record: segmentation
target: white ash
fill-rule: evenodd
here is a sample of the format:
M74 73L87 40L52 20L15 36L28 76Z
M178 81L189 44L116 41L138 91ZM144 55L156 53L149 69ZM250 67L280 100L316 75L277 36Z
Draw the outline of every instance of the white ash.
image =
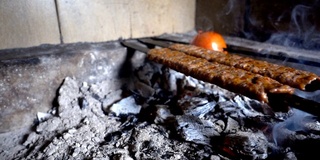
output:
M141 106L136 104L135 100L132 95L123 99L117 103L113 104L110 108L109 111L113 113L115 113L116 116L132 114L136 114L140 113L141 107Z
M303 127L309 132L288 129L286 124L291 124L286 121L292 117L291 113L275 113L266 105L238 94L233 93L211 84L201 81L164 67L158 64L147 62L144 66L136 66L130 82L120 90L116 90L114 86L110 86L105 80L94 84L78 81L67 76L59 90L58 105L46 114L38 113L39 123L34 126L32 132L27 133L25 138L20 140L14 148L0 151L0 159L236 159L265 159L306 158L306 154L312 155L316 154L305 149L311 143L319 147L320 142L319 123L316 119L303 123ZM273 129L289 141L282 146L277 145L274 141ZM8 138L0 136L1 140L8 143Z
M54 117L43 122L36 126L35 132L30 133L23 144L27 148L20 151L15 157L30 159L73 159L82 159L91 156L91 152L98 149L100 141L104 141L105 133L112 132L116 130L119 130L120 124L115 117L109 117L104 114L101 108L101 104L91 93L91 97L88 90L84 93L80 89L79 82L71 78L66 78L59 91L59 95L58 100L59 104L58 113ZM78 101L80 97L84 97L88 103L86 107L81 107Z
M161 159L187 159L199 157L208 157L212 154L204 154L208 149L203 146L198 147L194 144L187 142L183 142L176 140L170 138L167 130L161 126L144 122L137 122L135 115L122 117L129 113L137 113L139 110L130 111L117 108L115 106L123 104L123 107L140 106L138 105L133 105L134 99L130 96L117 102L118 96L109 96L114 98L115 103L111 107L110 112L106 114L103 109L103 97L108 98L109 93L102 94L101 89L95 84L82 83L72 78L67 77L59 90L58 107L55 115L35 126L34 132L27 134L27 138L22 142L19 151L10 156L7 154L6 159L90 159L94 158L111 159L146 159L150 158ZM114 112L121 117L113 116ZM86 101L85 108L83 102L79 103L81 101ZM127 101L125 105L120 101ZM5 157L5 153L1 152L2 156ZM99 83L103 84L107 85L107 83ZM105 88L105 86L100 87Z
M48 113L38 112L37 115L37 120L40 122L42 122L49 119L53 117L53 114Z

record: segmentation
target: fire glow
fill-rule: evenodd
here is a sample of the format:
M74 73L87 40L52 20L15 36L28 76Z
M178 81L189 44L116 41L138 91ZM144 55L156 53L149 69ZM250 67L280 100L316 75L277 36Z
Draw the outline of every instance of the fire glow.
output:
M218 33L209 31L207 32L198 31L200 32L196 35L191 44L208 49L216 51L224 51L225 47L226 49L227 47L226 43L222 36Z

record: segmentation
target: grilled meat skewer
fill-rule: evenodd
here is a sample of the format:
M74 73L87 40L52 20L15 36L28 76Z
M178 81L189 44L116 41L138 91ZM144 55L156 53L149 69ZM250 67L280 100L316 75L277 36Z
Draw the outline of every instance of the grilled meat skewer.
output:
M214 62L210 62L205 59L199 58L192 56L186 54L182 52L176 51L166 48L160 49L152 49L149 51L147 56L149 60L162 64L168 67L181 72L185 74L201 80L215 84L221 87L237 93L239 93L249 97L263 102L268 103L268 93L277 94L283 94L281 93L289 94L293 94L294 89L287 85L284 85L268 77L266 77L240 69L221 64Z
M280 83L274 79L257 74L241 69L215 62L209 62L208 60L201 58L192 56L182 52L172 50L167 48L161 49L148 49L147 47L135 42L122 41L122 45L132 49L147 53L147 57L151 60L169 67L185 74L204 81L215 84L221 87L237 93L239 93L260 101L266 103L276 111L287 111L290 107L294 107L320 117L320 101L310 97L313 93L309 93L301 91L297 92L295 88ZM141 40L148 44L164 47L169 47L167 43L158 43Z
M283 84L289 85L289 86L303 90L311 91L320 89L320 77L313 73L292 68L275 64L270 63L263 61L253 59L232 54L226 54L222 52L204 49L203 48L191 45L177 44L173 44L168 47L171 49L183 52L189 55L197 57L206 59L211 62L215 62L241 69L264 76L274 79Z

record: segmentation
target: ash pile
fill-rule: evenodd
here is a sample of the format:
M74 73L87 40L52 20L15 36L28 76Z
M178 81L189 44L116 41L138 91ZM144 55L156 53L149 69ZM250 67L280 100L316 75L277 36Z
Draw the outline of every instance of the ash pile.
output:
M38 113L38 123L34 127L34 131L26 135L21 148L14 154L13 159L218 159L306 159L317 155L317 150L320 146L320 124L317 117L292 108L288 113L274 112L266 105L259 102L187 76L158 64L151 62L148 62L134 70L130 81L119 90L105 91L109 84L103 81L98 83L92 84L81 82L76 79L67 77L58 91L57 105L46 113Z

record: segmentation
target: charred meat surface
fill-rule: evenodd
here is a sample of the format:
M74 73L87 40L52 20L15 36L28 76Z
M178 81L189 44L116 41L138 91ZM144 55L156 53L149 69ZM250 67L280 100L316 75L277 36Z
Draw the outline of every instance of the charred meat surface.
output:
M185 53L165 48L160 49L153 49L149 51L148 55L148 59L164 65L178 71L204 81L212 83L229 90L258 100L264 102L268 103L268 94L293 94L294 89L289 86L284 85L273 79L266 77L240 69L218 63L214 62L210 62L205 59L199 58L185 54Z
M206 59L211 62L215 62L229 66L242 69L244 70L274 79L283 84L285 84L298 89L310 91L320 89L320 77L313 73L292 68L275 64L269 63L265 61L256 60L251 58L245 57L240 56L232 54L225 54L222 52L217 51L209 50L199 47L191 45L178 44L174 44L169 46L170 49L176 50L187 54L193 56Z

